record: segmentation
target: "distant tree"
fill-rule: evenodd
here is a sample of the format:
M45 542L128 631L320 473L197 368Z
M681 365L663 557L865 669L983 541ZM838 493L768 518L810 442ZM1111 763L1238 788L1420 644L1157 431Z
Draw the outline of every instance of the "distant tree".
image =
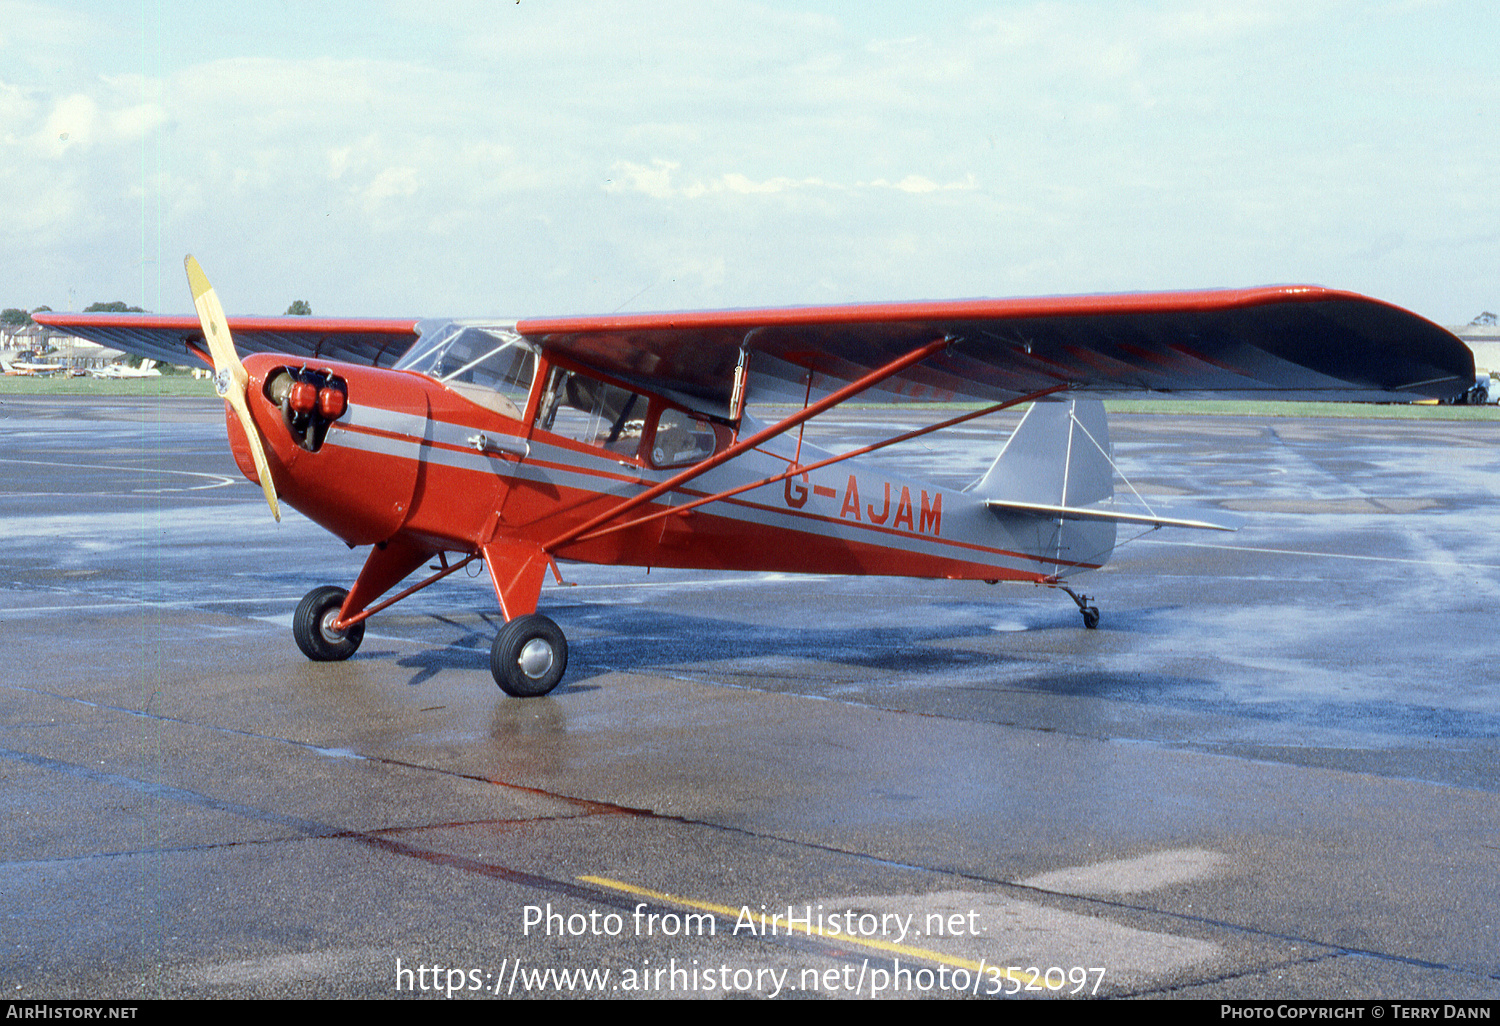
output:
M84 312L129 313L146 312L143 308L136 306L128 306L122 301L113 301L108 303L100 302L94 303L85 308Z
M28 313L24 309L7 308L0 312L0 325L7 327L23 327L33 323Z
M1476 326L1492 326L1500 323L1500 319L1494 312L1486 311L1479 314L1470 324Z
M304 300L299 299L292 302L285 312L286 315L303 316L310 316L312 313L312 309L309 303Z

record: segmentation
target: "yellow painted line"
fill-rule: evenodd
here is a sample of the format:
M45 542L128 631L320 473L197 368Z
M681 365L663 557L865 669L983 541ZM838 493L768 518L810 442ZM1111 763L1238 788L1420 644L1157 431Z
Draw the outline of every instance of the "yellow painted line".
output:
M962 968L979 974L993 972L1004 978L1030 984L1039 978L1031 974L1019 972L934 951L875 939L861 938L843 932L831 933L813 926L795 927L782 917L750 913L763 929L776 928L780 935L798 935L815 936L834 942L859 946L932 962L954 968ZM611 879L594 876L579 876L578 881L638 896L711 913L738 921L748 909L697 901L674 895L654 891Z

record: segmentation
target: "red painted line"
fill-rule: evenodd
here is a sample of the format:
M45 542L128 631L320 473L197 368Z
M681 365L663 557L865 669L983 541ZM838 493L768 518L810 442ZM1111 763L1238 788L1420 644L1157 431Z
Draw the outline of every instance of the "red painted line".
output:
M770 513L843 526L904 539L913 539L970 551L981 552L1039 563L1093 570L1102 568L1103 564L1090 564L1005 550L970 542L867 524L815 513L764 505L735 498L726 498L719 501ZM883 548L901 548L894 546L879 546ZM858 544L871 544L866 542L854 542ZM971 564L979 567L986 564ZM828 534L820 537L834 537ZM720 520L730 520L721 516Z

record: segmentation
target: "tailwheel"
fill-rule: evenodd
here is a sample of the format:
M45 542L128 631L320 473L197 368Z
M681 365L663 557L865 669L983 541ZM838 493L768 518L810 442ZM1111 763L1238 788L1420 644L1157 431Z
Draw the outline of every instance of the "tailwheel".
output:
M491 669L498 686L509 695L516 697L538 697L548 694L559 684L566 670L568 655L567 642L560 628L546 616L534 613L518 617L505 624L494 640L491 653Z
M1059 582L1053 582L1052 586L1064 591L1075 601L1082 615L1085 628L1090 630L1097 629L1100 621L1100 612L1097 606L1089 604L1089 596L1076 593L1068 586Z
M331 586L323 586L310 591L300 602L293 616L293 635L300 650L310 659L316 661L339 661L347 659L357 651L364 636L364 623L360 622L342 631L333 628L347 594L347 590Z

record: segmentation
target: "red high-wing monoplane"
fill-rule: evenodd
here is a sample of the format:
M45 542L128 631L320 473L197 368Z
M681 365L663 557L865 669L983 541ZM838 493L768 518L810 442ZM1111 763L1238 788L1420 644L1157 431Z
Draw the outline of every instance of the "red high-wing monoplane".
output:
M261 487L279 520L278 497L353 546L373 546L353 586L315 588L297 606L292 632L311 660L345 660L361 645L365 618L478 559L484 561L506 620L492 645L491 672L511 696L546 695L564 676L568 646L556 623L535 611L543 578L558 558L606 564L1034 582L1068 590L1093 628L1099 612L1063 582L1073 573L1102 566L1113 550L1117 525L1222 526L1113 507L1113 471L1101 394L1145 391L1238 397L1394 401L1459 395L1474 384L1473 357L1456 337L1411 313L1358 295L1308 286L1015 300L979 300L523 320L519 322L226 318L210 285L190 256L187 270L199 317L38 313L36 321L152 359L181 364L190 352L214 366L236 462ZM1035 402L985 475L962 491L900 478L857 458L875 449L1024 402ZM856 395L867 401L980 401L941 423L837 456L802 441L801 424ZM797 411L768 427L745 412L748 400L794 400ZM381 597L434 558L433 574L383 602ZM230 331L252 355L241 363Z

